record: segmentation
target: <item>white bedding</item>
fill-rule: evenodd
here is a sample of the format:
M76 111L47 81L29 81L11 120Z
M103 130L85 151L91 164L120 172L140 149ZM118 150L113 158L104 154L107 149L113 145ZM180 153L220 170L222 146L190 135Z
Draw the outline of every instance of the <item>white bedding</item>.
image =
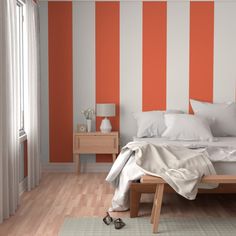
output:
M208 152L210 160L214 163L217 162L236 162L236 137L218 137L217 136L216 141L212 142L202 141L173 141L169 140L166 138L134 138L134 141L144 141L155 145L156 144L165 144L179 146L184 146L190 148L194 148L198 149L203 148Z
M145 142L136 142L129 142L121 151L118 157L112 167L106 179L110 183L116 188L115 194L112 200L112 210L125 210L129 208L128 193L130 180L139 179L143 174L148 174L161 177L178 193L186 198L191 200L195 199L197 193L199 188L213 188L217 186L209 185L199 185L200 179L205 175L212 175L216 174L215 170L211 162L208 158L208 154L204 151L200 152L179 146L155 145Z
M193 142L179 141L169 141L164 138L134 138L134 141L143 141L148 142L154 144L160 144L162 143L175 145L177 146L182 145L186 147L190 147L194 148L198 147L202 147L207 150L209 155L209 159L213 162L213 166L214 166L217 174L236 174L236 137L223 137L218 139L218 141L214 142L199 142L191 141ZM135 163L134 158L130 158L126 157L118 158L114 164L113 175L119 175L119 182L117 183L114 196L112 200L112 205L109 211L123 211L129 209L129 200L128 198L129 186L131 182L140 179L145 173L137 167Z

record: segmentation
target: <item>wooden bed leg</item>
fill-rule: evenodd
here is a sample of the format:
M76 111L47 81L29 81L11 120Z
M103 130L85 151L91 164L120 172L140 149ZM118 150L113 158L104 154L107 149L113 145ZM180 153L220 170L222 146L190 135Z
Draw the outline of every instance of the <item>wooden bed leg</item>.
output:
M134 188L131 187L130 192L130 199L132 199L132 201L130 203L130 218L138 217L139 205L141 197L141 192L137 192Z
M155 196L154 200L152 213L153 223L153 233L157 233L158 232L158 228L160 217L160 215L162 203L164 188L164 183L162 184L157 184Z
M157 197L157 192L159 191L156 191L154 197L152 210L151 214L151 218L150 221L151 219L151 224L153 224L154 216L155 209L156 207L155 200ZM157 184L157 186L158 186L158 185Z

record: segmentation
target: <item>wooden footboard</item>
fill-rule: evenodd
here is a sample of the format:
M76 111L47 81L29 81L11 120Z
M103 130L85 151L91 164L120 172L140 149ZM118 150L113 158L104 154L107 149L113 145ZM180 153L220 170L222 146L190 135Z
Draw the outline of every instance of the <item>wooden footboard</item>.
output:
M138 216L139 206L142 193L155 193L156 188L156 184L142 183L132 183L130 187L130 217L133 218ZM236 193L236 185L227 184L223 184L218 187L219 188L209 190L207 189L201 189L200 188L199 193L222 194L232 193ZM167 185L164 192L175 193L175 191Z
M168 186L167 182L163 179L159 177L147 175L145 175L141 177L141 183L152 184L156 184L156 188L153 206L152 209L151 218L151 222L153 230L153 233L157 233L160 219L160 215L161 211L164 188L166 186ZM214 184L236 184L236 175L209 175L207 176L203 176L201 180L201 183Z

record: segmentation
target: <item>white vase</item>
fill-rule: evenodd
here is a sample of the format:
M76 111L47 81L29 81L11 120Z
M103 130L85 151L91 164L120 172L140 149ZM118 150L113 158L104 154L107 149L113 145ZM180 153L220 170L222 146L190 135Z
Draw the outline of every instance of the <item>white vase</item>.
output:
M86 120L87 126L87 132L91 132L92 122L92 120L88 119Z

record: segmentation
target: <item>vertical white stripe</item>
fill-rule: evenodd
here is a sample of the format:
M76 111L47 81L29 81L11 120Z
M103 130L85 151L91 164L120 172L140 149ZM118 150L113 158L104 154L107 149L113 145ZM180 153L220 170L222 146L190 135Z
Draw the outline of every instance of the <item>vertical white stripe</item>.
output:
M120 129L122 141L122 145L126 144L128 141L132 140L132 137L136 135L136 126L135 121L131 113L137 111L142 111L142 2L120 2Z
M214 14L214 78L214 93L213 97L214 102L220 102L235 101L236 79L236 62L235 64L236 57L236 29L235 25L236 21L236 2L231 2L228 1L224 2L215 2Z
M81 112L84 109L91 108L95 109L95 44L95 2L73 2L73 117L74 131L76 131L78 123L86 124L85 118ZM95 130L95 120L94 118L92 125L93 130Z
M187 112L189 107L189 38L190 16L190 6L189 2L168 2L167 5L167 109L179 109Z
M42 161L46 163L50 162L49 161L49 107L48 74L48 3L46 2L40 2L39 12L40 24L40 62L41 84L41 89L40 93L41 99L41 122L40 120L41 126L41 149Z

